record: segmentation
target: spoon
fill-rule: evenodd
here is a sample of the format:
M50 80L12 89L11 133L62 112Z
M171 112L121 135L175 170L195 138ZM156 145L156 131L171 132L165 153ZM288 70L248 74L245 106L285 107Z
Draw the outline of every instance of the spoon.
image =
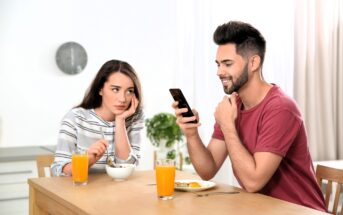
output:
M109 166L114 167L114 163L112 159L109 155L108 146L106 150L107 151L106 162ZM101 134L103 139L105 139L105 135L104 134L103 129L104 128L100 127Z

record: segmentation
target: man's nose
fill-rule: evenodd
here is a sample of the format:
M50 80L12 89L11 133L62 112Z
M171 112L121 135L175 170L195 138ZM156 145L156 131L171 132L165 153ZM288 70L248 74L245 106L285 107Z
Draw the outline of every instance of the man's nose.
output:
M217 76L219 76L225 74L224 68L223 67L219 65L217 69Z

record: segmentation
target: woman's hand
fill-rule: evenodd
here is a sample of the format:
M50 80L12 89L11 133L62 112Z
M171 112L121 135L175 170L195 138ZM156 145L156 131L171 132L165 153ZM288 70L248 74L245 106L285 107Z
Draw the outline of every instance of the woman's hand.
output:
M89 166L91 166L99 160L103 155L106 151L106 150L109 145L108 141L104 139L100 139L89 147L88 151L89 159Z
M133 115L135 112L138 106L139 102L135 95L134 95L131 100L131 102L129 108L122 113L118 115L116 115L116 122L117 120L118 119L125 120L127 118Z

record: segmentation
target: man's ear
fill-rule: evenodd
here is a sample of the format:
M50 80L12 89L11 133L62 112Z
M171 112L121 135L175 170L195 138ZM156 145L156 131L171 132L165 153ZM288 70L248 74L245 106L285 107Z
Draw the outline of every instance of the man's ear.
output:
M251 55L250 62L251 71L255 71L259 68L261 63L261 59L259 55L253 55L252 57Z

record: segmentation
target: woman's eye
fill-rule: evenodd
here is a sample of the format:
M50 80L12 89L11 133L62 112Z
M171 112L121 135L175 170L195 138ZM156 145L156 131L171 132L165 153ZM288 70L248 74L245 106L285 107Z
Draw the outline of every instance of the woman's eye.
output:
M113 93L114 92L118 92L120 90L117 88L112 88Z
M129 95L134 94L134 90L128 90L126 93Z

